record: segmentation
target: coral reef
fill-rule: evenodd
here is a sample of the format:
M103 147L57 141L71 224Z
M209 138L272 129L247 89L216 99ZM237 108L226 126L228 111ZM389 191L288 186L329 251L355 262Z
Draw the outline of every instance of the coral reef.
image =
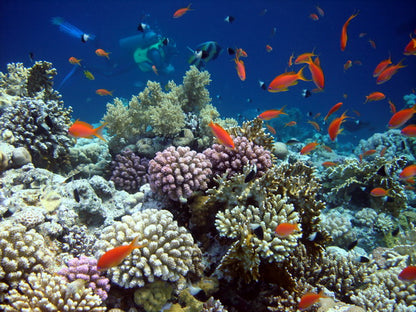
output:
M210 176L212 174L211 167L211 163L204 154L191 151L189 147L180 147L176 148L172 146L156 154L155 158L150 161L148 170L149 176L149 182L152 190L168 196L171 200L176 201L185 202L195 191L207 189Z
M249 165L257 167L255 177L261 177L272 165L272 160L271 153L262 146L256 145L245 137L233 137L235 148L231 149L221 144L213 144L211 148L204 150L204 155L211 161L213 174L217 174L221 175L225 173L229 177L237 173L242 173L244 166Z
M168 282L164 281L156 280L155 282L149 283L144 286L137 289L134 293L134 302L138 305L142 306L146 312L159 312L166 303L172 296L174 288L172 284Z
M96 250L95 254L97 258L102 255L105 251L120 245L130 243L134 238L138 237L138 244L145 245L145 247L133 250L132 254L128 257L118 266L108 270L107 274L113 283L125 288L131 288L144 285L153 282L157 279L173 282L177 281L180 276L185 276L189 273L193 273L199 275L201 272L201 252L196 244L195 244L191 234L187 232L186 228L178 226L171 213L166 210L147 209L141 212L137 212L130 216L124 216L122 219L103 229L100 236L100 240L96 242L94 249Z
M70 283L79 279L86 281L85 285L93 290L94 294L98 295L101 299L103 301L107 299L110 288L109 280L102 275L102 272L98 271L97 266L97 259L87 257L82 255L78 258L73 258L67 261L67 267L61 268L57 273L63 276L68 283Z
M77 280L68 284L62 277L43 272L41 273L31 273L26 280L21 281L16 289L12 289L6 296L6 303L0 305L3 310L8 312L31 311L90 311L95 312L106 311L106 307L101 306L102 301L98 295L94 295L92 289L84 286L83 281Z
M244 122L241 127L236 127L229 129L229 133L235 136L235 137L240 136L246 137L250 141L257 145L263 146L267 150L272 151L274 143L273 137L265 132L265 128L263 126L263 121L258 118L252 119L254 120Z
M145 158L141 158L135 154L131 149L125 149L122 153L115 156L115 160L112 161L112 171L110 180L113 181L117 189L121 189L131 193L136 193L141 186L147 183L147 171L149 163L149 160Z

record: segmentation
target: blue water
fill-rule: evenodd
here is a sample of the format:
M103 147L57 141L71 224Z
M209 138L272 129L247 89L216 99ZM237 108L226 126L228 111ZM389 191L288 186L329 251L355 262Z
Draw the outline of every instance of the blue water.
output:
M99 121L105 112L105 107L110 98L96 95L95 90L101 88L114 90L114 95L128 99L142 90L147 80L159 81L163 86L169 79L181 84L183 75L189 67L187 60L190 55L187 46L194 47L200 43L211 40L218 42L221 47L242 47L249 55L245 60L247 81L239 81L231 56L224 51L217 60L207 63L206 70L210 71L212 82L209 88L213 102L223 117L234 117L249 110L253 112L284 106L301 109L297 126L305 125L307 112L325 114L337 102L344 101L342 110L359 111L362 116L356 117L370 125L359 135L366 137L377 131L385 131L387 122L391 116L387 100L363 104L366 95L374 91L384 92L400 109L404 104L402 97L416 87L416 56L405 57L402 52L409 40L409 36L416 28L416 7L414 1L382 1L376 0L354 1L319 1L319 5L325 12L325 16L314 22L308 15L316 12L317 1L192 1L193 10L178 19L171 18L176 9L189 5L186 1L21 1L3 0L0 4L0 40L2 47L0 54L0 70L4 72L8 62L22 62L28 67L32 65L27 53L33 52L36 60L46 60L52 62L58 71L56 86L73 67L67 60L72 56L82 59L82 64L96 76L94 81L86 80L81 70L76 72L61 90L65 104L73 107L73 117L93 123ZM118 43L119 39L138 34L137 26L140 21L144 21L161 34L176 42L179 53L171 60L176 72L167 76L156 76L153 72L143 73L135 65L130 57L123 55ZM326 80L325 90L306 99L301 96L302 89L315 89L313 82L302 82L283 93L270 93L259 88L257 80L263 80L268 84L275 76L285 72L290 54L298 55L313 50L319 55ZM377 86L371 74L377 64L388 57L390 52L394 63L398 63L403 57L405 66L392 79L384 84ZM56 16L60 16L82 30L97 35L95 40L84 43L61 32L49 21ZM349 38L346 50L341 53L339 43L341 28L348 17L358 9L361 13L351 21L348 30ZM348 59L361 61L363 66L355 65L344 73L343 65ZM109 60L96 56L94 52L98 47L111 52ZM234 23L228 23L223 20L228 14L235 17ZM268 54L265 49L266 44L272 45L273 51ZM368 39L374 40L378 48L374 49L369 44ZM365 37L359 39L359 33L368 33ZM276 28L276 34L271 36L272 28ZM285 121L292 120L290 115Z

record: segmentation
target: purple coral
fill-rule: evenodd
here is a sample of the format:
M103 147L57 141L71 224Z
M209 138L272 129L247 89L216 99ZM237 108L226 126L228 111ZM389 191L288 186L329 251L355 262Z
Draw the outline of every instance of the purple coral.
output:
M69 260L67 264L68 266L58 271L58 274L64 276L67 282L71 282L75 280L80 279L84 280L88 282L88 287L92 288L95 294L101 297L103 301L108 297L107 293L110 289L109 279L105 278L97 268L97 259L88 257L82 255L78 258L73 258Z
M161 152L158 152L154 158L149 163L149 182L153 191L167 195L171 200L185 202L191 196L194 191L200 190L204 190L208 188L207 184L212 173L211 168L211 162L206 158L204 154L193 151L188 147L177 147L171 146Z
M112 163L112 175L110 179L114 182L117 189L121 189L131 193L134 193L138 191L139 187L146 183L147 183L147 172L149 160L145 158L141 158L129 149L125 149L122 153L115 156L115 160Z
M257 145L250 141L246 137L242 136L240 137L233 137L235 148L231 149L220 144L213 144L212 147L207 149L203 152L207 158L211 161L213 169L213 173L221 175L225 173L230 177L235 174L243 172L243 167L246 165L256 165L257 169L257 173L256 177L262 176L272 165L272 159L271 152L265 149L263 146Z

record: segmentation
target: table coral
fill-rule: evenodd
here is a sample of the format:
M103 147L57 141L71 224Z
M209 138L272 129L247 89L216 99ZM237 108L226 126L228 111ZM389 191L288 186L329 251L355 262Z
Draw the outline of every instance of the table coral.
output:
M205 190L209 187L207 184L212 173L211 168L211 163L204 154L193 151L188 147L180 147L176 148L172 146L156 154L155 158L150 161L148 170L149 176L149 182L152 190L168 196L171 200L175 201L186 202L188 198L192 195L194 191Z
M106 251L117 246L129 243L136 237L138 237L138 244L147 246L142 248L133 250L132 254L125 259L119 266L109 269L107 273L112 282L124 288L132 288L150 283L158 279L165 281L176 282L180 276L184 276L192 272L199 275L202 269L201 262L201 252L195 243L190 233L183 227L179 227L172 214L166 210L147 209L141 212L137 212L130 216L124 216L121 220L103 229L100 236L94 247L97 259Z
M27 281L20 282L18 288L12 290L5 296L6 303L0 305L4 312L35 311L88 311L95 312L106 311L106 307L101 306L102 300L98 295L94 295L92 289L85 286L77 280L71 283L67 283L61 276L44 273L32 273L28 276Z

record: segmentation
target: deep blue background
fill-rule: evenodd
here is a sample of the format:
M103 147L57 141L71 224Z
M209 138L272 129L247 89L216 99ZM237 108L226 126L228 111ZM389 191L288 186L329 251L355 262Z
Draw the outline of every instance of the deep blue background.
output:
M186 47L193 47L202 42L210 40L216 41L225 49L229 47L243 47L249 57L245 59L247 78L243 83L237 76L232 58L224 51L218 59L208 64L206 68L211 74L212 82L209 88L213 101L223 116L235 117L237 113L252 109L264 110L283 106L299 108L304 112L320 112L324 115L337 102L344 101L344 109L360 111L362 120L372 123L371 131L384 131L391 115L387 100L363 104L366 95L374 91L384 92L400 108L404 105L402 97L416 87L416 56L407 56L404 61L405 66L387 83L377 86L372 75L375 66L391 53L394 64L404 58L403 49L409 41L409 36L416 28L416 1L384 1L376 0L354 1L319 1L319 5L325 12L325 16L315 22L309 18L309 13L316 13L317 1L192 1L192 10L177 20L171 17L175 10L188 5L187 1L38 1L1 0L0 5L0 70L5 71L8 62L22 62L28 66L32 65L28 56L29 50L35 54L35 59L51 61L58 70L57 85L73 66L67 62L70 56L79 57L97 78L93 81L86 80L80 70L61 91L65 104L74 107L73 117L90 122L99 122L105 111L105 105L110 98L97 96L94 91L99 88L114 90L114 96L129 98L140 91L147 80L159 80L163 86L170 78L179 84L185 72L189 67L187 61L190 54ZM164 77L149 73L143 73L133 66L131 70L123 74L111 75L107 74L130 63L132 59L121 59L118 39L137 34L136 26L144 15L148 15L145 21L163 35L173 39L177 43L179 54L172 60L176 70L173 75ZM303 88L314 88L313 82L301 82L284 93L269 93L258 88L258 79L269 83L274 77L287 69L287 61L293 51L296 55L313 50L319 55L326 80L325 91L305 99L300 95ZM53 16L60 16L86 32L96 34L96 40L84 44L60 31L50 21ZM360 10L359 16L352 20L348 29L349 39L345 52L340 52L339 41L342 24L356 10ZM99 47L111 52L110 61L96 56L94 52ZM361 61L363 66L355 65L345 73L342 66L348 59ZM236 19L232 24L224 22L226 15L233 15ZM274 48L270 54L265 51L265 44L269 44ZM374 40L378 48L371 48L368 39ZM270 36L274 26L277 30L275 36ZM358 38L361 32L368 33L364 38ZM343 93L349 96L343 100ZM266 8L266 14L260 14Z

